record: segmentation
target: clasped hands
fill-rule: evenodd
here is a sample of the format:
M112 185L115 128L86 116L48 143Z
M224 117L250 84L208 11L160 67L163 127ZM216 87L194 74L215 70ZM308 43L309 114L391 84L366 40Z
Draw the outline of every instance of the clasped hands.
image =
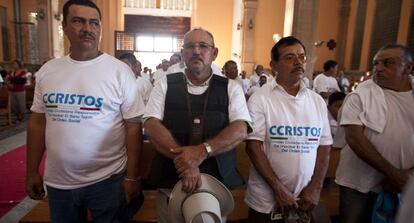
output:
M204 161L207 156L203 146L201 143L200 145L188 146L180 147L169 150L175 155L174 163L177 173L181 179L182 183L182 190L187 193L191 193L197 189L201 186L201 178L200 174L199 165Z

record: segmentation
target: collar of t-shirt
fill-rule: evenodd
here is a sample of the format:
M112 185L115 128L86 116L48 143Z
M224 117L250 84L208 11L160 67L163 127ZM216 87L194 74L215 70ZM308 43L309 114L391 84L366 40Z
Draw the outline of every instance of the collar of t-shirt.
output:
M303 80L300 81L300 88L296 96L293 96L287 93L283 86L279 85L276 80L276 77L272 82L268 83L271 85L271 89L274 90L279 90L292 97L293 97L297 98L302 96L305 93L306 89L307 89Z
M195 95L200 95L202 94L208 89L210 81L213 75L209 75L211 76L204 82L200 85L196 85L192 83L190 79L185 75L184 75L187 85L187 89L188 93Z

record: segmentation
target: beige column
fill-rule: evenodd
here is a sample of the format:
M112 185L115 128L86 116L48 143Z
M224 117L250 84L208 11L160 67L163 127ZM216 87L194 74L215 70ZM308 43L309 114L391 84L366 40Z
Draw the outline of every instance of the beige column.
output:
M351 1L349 0L341 0L339 10L339 22L338 27L345 27L343 28L339 28L338 31L337 37L336 60L338 63L340 68L344 68L345 57L347 38L349 19L351 7Z
M254 68L255 64L254 45L255 25L255 21L257 5L257 1L244 1L244 11L243 20L242 33L243 31L242 39L242 43L241 66L241 70L245 70L248 74L252 72Z
M95 0L96 4L97 4L101 11L102 17L102 37L100 45L100 50L107 53L111 55L115 55L115 31L124 31L124 16L123 9L124 1L119 0L113 1L115 0Z
M43 12L44 16L40 17L38 17L37 22L38 42L39 56L39 60L38 60L41 64L44 60L45 61L49 60L53 58L53 49L52 26L52 18L53 20L51 13L51 1L49 0L37 0L37 11L39 12Z
M312 76L314 68L315 57L314 52L314 44L313 44L316 40L316 29L318 16L319 0L295 0L295 6L293 22L292 27L292 35L299 39L304 45L306 49L308 60L305 71L305 76L309 79L312 84Z
M398 35L397 42L404 45L407 45L409 29L411 28L412 30L412 27L409 27L410 23L410 19L413 15L410 15L411 13L414 2L413 0L403 0L402 3L400 18Z

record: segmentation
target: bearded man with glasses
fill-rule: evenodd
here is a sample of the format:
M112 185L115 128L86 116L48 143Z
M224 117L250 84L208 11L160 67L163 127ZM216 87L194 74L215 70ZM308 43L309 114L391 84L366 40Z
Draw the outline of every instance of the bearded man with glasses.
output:
M218 56L218 50L215 46L213 35L204 29L197 28L188 32L184 37L183 48L181 52L187 68L182 72L168 75L156 83L147 106L144 116L144 125L145 131L156 148L156 154L149 177L149 183L159 188L157 196L157 222L168 222L167 212L168 200L171 190L178 181L182 181L182 188L184 192L191 193L197 190L201 185L200 173L208 173L216 178L229 188L233 188L244 184L243 180L236 169L236 153L234 149L247 135L251 121L241 86L235 81L220 76L212 71L211 64Z
M271 222L310 222L311 212L318 204L324 178L328 167L330 147L332 140L325 102L320 95L307 88L302 80L306 63L306 55L305 48L299 40L293 37L285 37L278 41L272 48L270 65L273 72L277 73L275 80L265 85L252 95L248 102L248 106L254 125L253 132L247 136L247 152L253 164L248 183L245 200L249 207L248 222L264 223Z
M412 70L413 66L413 55L407 47L396 44L390 44L381 48L373 58L373 75L372 79L365 81L359 85L355 92L351 93L344 101L340 123L345 128L346 140L348 144L342 151L336 175L336 181L340 186L340 222L371 222L371 213L373 212L374 204L380 192L386 192L390 194L400 193L406 185L409 178L414 172L414 99Z

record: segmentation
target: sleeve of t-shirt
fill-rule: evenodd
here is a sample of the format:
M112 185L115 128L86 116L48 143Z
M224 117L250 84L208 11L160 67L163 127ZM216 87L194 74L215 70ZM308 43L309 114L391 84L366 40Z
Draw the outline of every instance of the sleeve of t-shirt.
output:
M320 143L318 144L323 145L331 145L333 142L330 126L328 117L328 113L326 105L323 100L319 96L318 101L319 99L319 103L323 104L323 114L325 114L321 117L323 117L323 126L321 132Z
M254 94L248 101L248 109L249 109L253 124L253 131L248 135L247 139L252 140L254 140L265 141L266 131L266 117L264 111L263 103L261 103L260 98L258 94Z
M314 91L318 93L325 92L327 92L327 88L326 85L321 77L316 77L314 81ZM323 74L318 74L321 75Z
M362 112L362 104L360 99L358 95L356 94L351 94L346 97L346 98L343 104L341 114L340 125L363 125L363 124L360 119L359 116Z
M131 70L125 70L121 72L130 72L126 75L122 75L124 76L123 86L121 86L123 96L122 99L121 110L123 118L124 119L129 119L138 117L142 116L145 110L145 108L141 94L141 93L138 89L136 81L134 78Z
M251 122L251 118L246 104L246 100L241 87L237 82L233 80L229 80L228 86L229 104L228 108L229 112L229 118L230 122L236 121L237 120L241 120L246 121L250 126Z
M30 109L32 112L41 113L45 113L46 111L46 106L43 100L42 85L42 81L44 73L45 67L44 65L36 74L36 76L35 83L36 81L34 92L33 101L32 105Z
M150 97L147 103L144 115L144 122L149 118L156 118L160 120L163 120L165 104L165 100L167 88L167 79L168 78L164 77L157 81L154 87L151 92Z

